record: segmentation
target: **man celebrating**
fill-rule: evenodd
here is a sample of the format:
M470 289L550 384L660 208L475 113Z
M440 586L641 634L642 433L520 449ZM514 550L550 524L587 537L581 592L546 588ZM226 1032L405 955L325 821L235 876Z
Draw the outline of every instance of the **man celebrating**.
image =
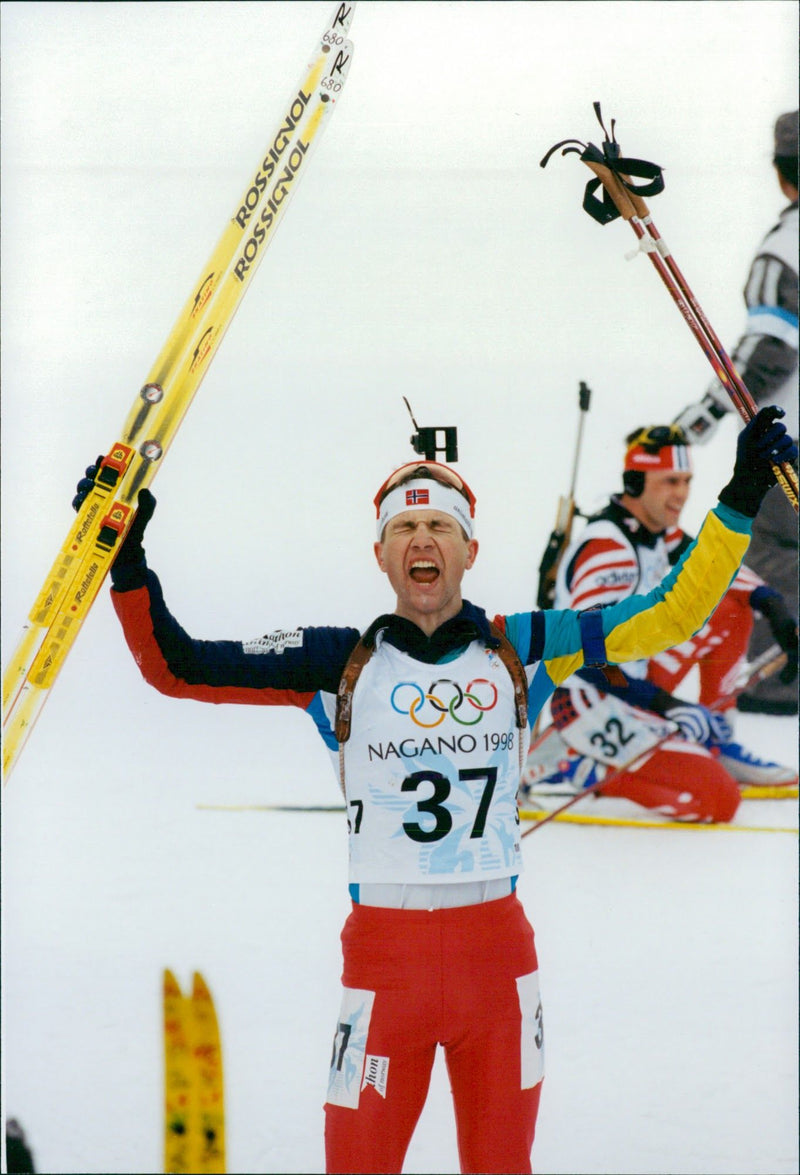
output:
M137 518L112 567L114 605L143 677L167 695L204 701L297 706L309 713L331 753L348 808L351 910L343 932L343 992L330 1063L325 1128L327 1172L399 1172L426 1096L437 1046L443 1045L453 1093L461 1172L529 1172L543 1070L542 1013L533 933L514 890L522 864L516 796L528 739L527 714L533 717L554 687L582 666L651 656L697 632L724 593L746 550L752 517L773 479L771 463L797 451L769 408L741 432L734 474L696 539L664 581L647 594L622 600L600 613L531 612L489 618L461 596L462 579L477 557L474 496L461 476L447 466L422 460L398 469L377 492L375 556L395 595L395 607L366 628L297 628L246 641L198 641L187 635L167 609L158 579L146 565L141 540L155 502L142 490ZM97 473L92 468L79 486L78 503Z
M601 794L627 798L678 820L726 821L732 818L739 804L739 784L788 785L798 781L794 770L758 758L734 740L731 722L735 704L729 693L746 653L756 613L763 616L790 659L783 677L793 679L797 672L797 624L778 593L743 566L710 620L690 640L629 666L611 683L600 672L583 669L553 695L553 724L532 747L523 776L523 791L577 790L602 779L607 768L632 760L632 750L647 741L647 731L655 744L674 723L676 734L601 789ZM599 608L651 589L693 541L678 526L692 480L691 451L683 428L673 425L637 429L626 438L622 493L592 518L561 560L556 586L555 607ZM699 705L691 705L673 694L695 666L699 674Z

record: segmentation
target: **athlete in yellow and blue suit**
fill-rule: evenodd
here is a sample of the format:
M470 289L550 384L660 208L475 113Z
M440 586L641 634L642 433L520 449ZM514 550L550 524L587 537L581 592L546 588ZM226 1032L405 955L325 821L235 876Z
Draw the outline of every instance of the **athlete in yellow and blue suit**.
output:
M377 494L376 558L396 594L396 610L375 620L362 636L355 627L295 628L248 641L202 641L189 637L167 609L157 577L146 565L141 540L155 500L143 490L136 521L112 569L113 601L127 641L147 681L169 696L212 702L298 706L310 714L332 755L348 810L352 910L343 932L343 990L330 1064L325 1131L327 1172L399 1172L426 1096L436 1048L443 1046L452 1089L462 1172L528 1172L543 1074L543 1029L535 939L514 889L522 864L516 795L528 737L520 727L511 655L525 665L531 723L554 687L582 666L644 659L691 636L701 627L729 586L746 550L753 516L772 478L769 460L797 454L769 408L742 432L734 475L689 550L655 590L594 612L552 611L499 615L492 626L484 611L461 598L461 579L475 560L474 495L454 469L422 461L395 471ZM347 696L351 718L348 737L337 740L336 705L343 674L357 645L368 654Z

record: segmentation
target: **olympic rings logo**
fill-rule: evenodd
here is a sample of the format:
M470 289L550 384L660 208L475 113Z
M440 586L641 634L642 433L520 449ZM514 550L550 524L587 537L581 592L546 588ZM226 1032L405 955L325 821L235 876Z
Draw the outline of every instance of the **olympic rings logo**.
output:
M432 682L427 693L416 683L408 681L399 683L393 688L390 700L392 707L397 713L410 716L415 725L425 728L433 728L441 724L448 714L460 725L474 725L480 722L484 713L494 708L498 699L498 688L487 679L472 679L464 691L456 682L449 679L438 679ZM418 713L427 702L438 715L431 721L425 721ZM452 695L447 702L441 695L444 691L436 689L443 686L451 687ZM477 711L475 718L459 716L466 702L468 706L467 714ZM476 692L476 687L489 687L483 688Z

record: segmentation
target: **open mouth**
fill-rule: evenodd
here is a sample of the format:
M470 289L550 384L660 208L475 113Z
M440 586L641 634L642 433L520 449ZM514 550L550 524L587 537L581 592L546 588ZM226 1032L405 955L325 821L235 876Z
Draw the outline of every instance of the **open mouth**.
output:
M426 584L433 583L438 578L440 573L438 568L433 562L425 560L418 560L413 563L409 570L409 575L415 583Z

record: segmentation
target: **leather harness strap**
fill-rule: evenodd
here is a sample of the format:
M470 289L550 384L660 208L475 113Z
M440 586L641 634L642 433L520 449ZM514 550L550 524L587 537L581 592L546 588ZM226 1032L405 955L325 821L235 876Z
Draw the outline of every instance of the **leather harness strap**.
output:
M341 745L349 739L352 715L352 700L356 685L362 671L372 654L374 647L365 645L363 637L359 639L349 657L340 680L337 692L336 715L334 732L337 742Z
M525 669L515 649L504 633L493 621L489 626L493 637L499 641L498 654L503 662L511 677L514 688L516 715L516 722L518 729L523 730L527 727L528 699L528 683Z

